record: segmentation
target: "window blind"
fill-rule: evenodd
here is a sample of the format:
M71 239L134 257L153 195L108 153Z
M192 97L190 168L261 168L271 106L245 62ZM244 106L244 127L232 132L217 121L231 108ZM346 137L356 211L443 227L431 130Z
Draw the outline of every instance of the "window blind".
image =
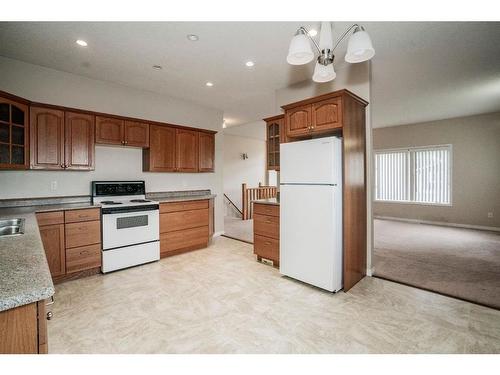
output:
M375 152L375 199L381 201L391 201L410 202L428 204L451 204L451 146L447 145L397 150L383 150Z

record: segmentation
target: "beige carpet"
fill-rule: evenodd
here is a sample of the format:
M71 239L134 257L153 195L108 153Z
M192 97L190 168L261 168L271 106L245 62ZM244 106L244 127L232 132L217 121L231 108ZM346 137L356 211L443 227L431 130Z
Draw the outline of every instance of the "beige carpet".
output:
M500 309L500 233L467 229L384 220L374 220L374 236L375 242L374 259L375 275L392 280L401 282Z
M241 218L237 218L226 216L224 218L224 235L231 238L241 240L249 243L253 243L253 220L242 220Z

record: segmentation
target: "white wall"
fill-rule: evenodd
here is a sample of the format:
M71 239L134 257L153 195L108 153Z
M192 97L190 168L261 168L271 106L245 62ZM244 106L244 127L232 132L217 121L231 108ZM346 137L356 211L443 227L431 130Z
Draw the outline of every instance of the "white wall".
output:
M248 187L257 187L259 182L266 183L266 144L265 140L258 139L225 133L224 134L224 192L236 205L240 210L242 207L241 187L242 183L247 183ZM244 160L240 157L242 153L248 153L248 159ZM234 216L231 210L226 209L226 213L230 216Z
M160 191L210 189L217 195L215 207L215 231L223 231L223 137L221 131L223 112L185 101L108 82L95 80L6 58L0 57L0 90L8 92L35 101L107 113L141 118L219 131L216 137L215 173L186 174L176 173L142 173L142 151L138 149L119 148L100 146L96 147L96 170L89 172L11 171L0 171L0 199L24 197L39 197L73 195L86 195L90 193L90 182L94 180L117 179L142 179L146 181L147 191ZM58 181L58 189L54 191L50 190L51 181Z
M275 115L283 113L281 106L287 104L334 91L342 89L347 89L371 103L371 66L370 62L356 64L347 64L336 70L337 76L332 82L318 84L311 80L307 80L291 86L276 91L275 113L270 115ZM371 276L372 268L372 251L373 229L371 197L373 188L372 183L372 160L368 156L366 161L367 175L367 271ZM367 155L371 155L372 151L371 114L371 105L366 106L366 133Z
M252 122L236 126L232 126L227 128L223 130L224 134L230 134L238 136L261 140L264 141L266 140L266 125L265 121L260 120L258 121Z
M380 216L449 223L500 229L500 175L499 171L500 159L500 112L495 113L441 120L423 123L379 128L373 130L373 144L375 150L448 144L452 145L451 195L452 201L450 206L396 203L397 202L373 202L373 210L375 215ZM493 217L488 217L488 213L492 213Z

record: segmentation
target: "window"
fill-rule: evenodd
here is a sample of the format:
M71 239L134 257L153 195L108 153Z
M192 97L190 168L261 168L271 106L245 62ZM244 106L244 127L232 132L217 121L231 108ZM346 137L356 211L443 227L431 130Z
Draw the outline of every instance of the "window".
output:
M451 145L438 146L391 150L381 150L375 152L375 200L429 204L440 204L447 205L451 204Z

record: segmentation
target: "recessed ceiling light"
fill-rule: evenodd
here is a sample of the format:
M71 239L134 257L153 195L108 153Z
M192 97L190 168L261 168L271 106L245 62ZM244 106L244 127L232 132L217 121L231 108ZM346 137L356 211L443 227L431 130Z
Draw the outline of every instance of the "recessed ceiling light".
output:
M211 87L214 85L212 82L206 82L206 86Z
M160 70L162 69L162 66L160 65L153 65L153 67L152 65L153 69Z
M252 67L256 64L252 61L248 61L244 64L248 67Z
M316 36L317 34L317 30L313 29L309 30L308 34L312 37Z
M193 34L188 34L187 36L188 40L193 41L198 41L199 39L199 37L197 35Z
M80 40L76 40L76 43L81 46L84 47L86 47L88 45L86 41L82 40L78 39Z

